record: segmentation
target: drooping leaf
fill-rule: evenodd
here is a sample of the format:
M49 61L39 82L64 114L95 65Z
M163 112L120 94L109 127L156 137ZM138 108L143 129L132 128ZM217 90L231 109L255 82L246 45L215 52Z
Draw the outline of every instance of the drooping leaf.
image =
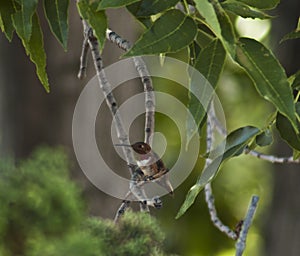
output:
M256 8L259 9L272 9L276 7L280 1L281 0L270 0L266 1L258 0L239 0L242 2L246 4Z
M65 50L67 49L68 31L68 14L69 0L44 0L44 8L47 20L51 29L52 33L54 34Z
M220 25L221 31L221 39L227 51L231 56L233 58L235 58L235 54L236 50L235 51L236 43L237 39L234 30L233 25L229 17L222 7L218 0L211 0L211 2L214 8Z
M230 133L225 140L223 144L221 143L220 144L217 148L211 151L210 154L216 158L217 157L222 156L222 161L223 161L231 157L240 155L243 151L245 147L254 137L260 133L260 131L257 127L251 126L246 126L237 129ZM223 145L225 143L225 149Z
M12 1L0 1L0 13L2 24L1 23L1 28L2 32L4 32L6 37L10 42L12 39L13 33L15 29L13 25L12 19L12 15L15 11Z
M267 100L274 104L277 109L290 120L295 130L298 131L295 112L295 104L294 106L292 91L283 68L272 52L259 42L253 39L247 38L240 38L237 48L237 61L247 72L253 81L256 88L260 95L264 97Z
M226 1L221 3L222 7L226 10L231 12L242 17L247 18L253 18L266 19L271 18L271 16L262 11L255 9L251 8L247 5L239 1L233 0L228 0Z
M142 0L142 1L135 4L138 4L138 9L136 13L137 16L141 17L145 17L153 15L159 13L168 9L171 7L175 6L179 0L161 0L157 1L149 0Z
M155 54L171 52L176 52L182 49L191 43L195 37L197 32L197 27L194 21L191 17L185 15L178 10L173 9L168 11L155 21L155 23L141 36L128 53L125 54L125 56L131 56L147 54Z
M136 2L141 1L139 0L108 0L102 0L99 4L97 8L97 10L101 10L109 8L117 8L125 6L133 3Z
M196 7L199 12L204 18L206 23L213 33L223 42L224 46L233 58L235 54L235 46L236 40L235 35L232 24L228 16L218 1L214 0L210 1L206 0L195 0Z
M23 40L22 41L27 53L30 57L31 61L36 65L36 72L39 78L39 79L47 92L50 92L50 88L46 71L46 55L44 49L43 35L41 29L38 18L36 14L32 17L32 34L29 41L27 42Z
M255 141L255 142L257 145L262 147L270 145L273 143L273 137L272 132L268 129L264 131L256 136Z
M208 33L201 29L198 29L198 31L196 39L197 44L202 48L206 47L212 40L214 40L215 37L214 37Z
M107 19L105 13L105 11L96 11L97 2L91 2L87 0L80 0L77 5L80 13L83 18L88 21L89 25L93 28L95 36L97 37L99 43L99 47L100 51L102 51L104 46L105 38L106 40Z
M138 18L137 13L139 10L140 6L140 2L137 2L130 5L126 6L127 9L133 16L144 28L148 29L152 26L153 22L152 23L151 17L139 17Z
M300 17L298 20L298 24L296 29L294 30L296 31L293 31L287 34L281 39L280 43L287 40L294 39L299 39L300 37Z
M203 189L200 186L196 185L195 185L191 187L187 194L184 202L181 206L181 207L177 214L175 218L178 219L192 206L196 198L201 191Z
M294 79L292 84L292 88L298 90L300 90L300 70L298 70L294 76Z
M35 12L37 6L38 0L20 0L20 9L17 10L12 16L14 26L19 37L23 40L27 42L28 42L31 36L32 28L32 17Z
M195 121L198 128L201 128L201 124L205 116L207 111L208 105L216 87L219 78L222 71L225 60L226 54L224 47L219 39L215 39L205 47L201 51L195 62L195 67L205 78L202 83L195 77L192 72L190 80L189 97L189 101L188 108L192 115L193 116L188 115L187 124L187 145L190 140L197 131L193 129Z
M300 132L296 133L292 126L290 122L286 117L279 113L278 112L276 119L276 126L280 134L281 138L287 142L292 148L298 151L300 151ZM296 105L296 110L299 116L300 116L300 102L297 102ZM300 124L298 121L298 125L300 129Z
M220 144L220 145L212 154L216 156L206 168L205 168L194 186L192 186L187 195L185 200L180 209L175 219L177 219L183 215L190 207L194 202L198 194L200 193L207 183L211 182L216 176L218 172L220 165L226 160L233 157L241 154L249 142L259 133L259 129L255 127L251 126L247 126L238 129L229 134L226 139L226 143L224 148L224 142Z
M222 37L221 34L221 28L216 14L214 8L211 3L207 0L195 0L196 6L197 9L203 18L204 18L206 23L213 32L214 34L220 38Z
M295 39L299 39L300 37L300 30L295 30L297 31L293 31L284 36L280 42L280 43L287 40Z
M195 64L195 68L199 71L201 72L201 74L205 76L208 81L213 87L214 88L216 88L217 83L223 67L226 55L225 49L224 48L220 40L218 39L214 39L202 50L196 60Z
M182 49L175 53L166 53L165 56L168 57L176 59L182 61L186 63L188 63L190 59L190 51L188 47L186 47ZM188 68L187 66L186 70L182 70L184 74L185 73L186 73L185 77L188 77ZM162 61L162 67L163 65L164 61L163 63Z

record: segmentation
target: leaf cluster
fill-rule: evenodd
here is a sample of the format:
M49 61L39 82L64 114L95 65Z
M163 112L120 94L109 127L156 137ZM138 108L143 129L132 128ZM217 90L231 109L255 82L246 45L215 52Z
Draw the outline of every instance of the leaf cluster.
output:
M46 54L44 48L43 34L37 11L38 4L38 0L6 0L0 2L0 28L10 42L13 37L14 31L21 40L27 54L36 67L36 72L46 91L49 92L50 90L46 68ZM68 16L69 0L43 0L44 14L52 32L57 39L62 45L65 50L67 49L68 27Z
M274 111L264 127L242 127L229 134L224 142L226 157L217 155L215 160L202 173L195 186L193 186L179 215L183 214L206 183L211 181L217 175L220 163L242 153L246 147L253 148L273 143L271 132L273 127L277 128L281 136L289 145L294 153L294 159L299 158L300 130L300 122L299 106L297 102L300 95L299 88L299 71L288 78L284 69L269 47L254 39L240 37L235 29L234 22L238 16L256 19L268 19L272 18L267 12L278 5L279 0L268 0L264 1L256 0L228 0L224 1L212 0L196 0L192 1L180 0L162 0L158 1L148 0L81 0L77 2L78 12L91 26L99 42L100 51L102 50L106 39L106 30L108 26L106 11L111 8L126 8L142 26L144 30L140 37L132 46L125 56L132 56L149 54L165 55L186 50L188 63L202 74L205 79L204 84L199 84L198 79L193 79L194 75L190 73L190 84L188 108L193 117L187 119L187 145L196 132L206 124L206 109L208 105L202 105L203 99L208 104L217 86L224 66L229 59L246 72L251 79L256 90L260 96L274 106ZM43 47L43 39L36 8L39 0L9 0L0 2L0 27L10 41L14 31L21 38L27 53L36 65L38 75L45 88L49 91L48 79L45 71L46 63L46 57ZM53 33L66 50L67 45L69 0L43 0L44 12ZM282 41L299 38L299 23L295 30L284 37ZM201 92L200 88L206 91L207 88L213 88L209 94ZM231 148L231 140L235 146Z
M288 78L280 62L268 47L253 38L244 38L239 36L233 23L236 17L240 16L245 18L262 19L268 19L273 18L266 12L276 7L280 0L257 1L249 0L238 1L232 0L223 1L213 0L209 1L196 0L192 2L182 1L152 1L148 0L134 1L127 0L113 1L101 0L97 10L105 10L109 8L126 7L133 16L141 23L145 30L125 56L131 56L153 54L161 54L166 55L188 49L188 62L205 77L206 81L202 85L192 72L190 76L189 100L188 107L192 115L187 119L187 144L194 134L206 124L206 110L214 90L207 94L211 87L216 90L227 56L249 75L258 94L267 101L273 104L275 111L264 127L260 128L250 126L242 127L230 133L222 144L224 151L215 157L212 162L203 171L195 185L191 188L184 203L177 216L181 216L190 206L204 186L215 178L222 163L231 158L242 154L246 147L252 148L269 145L273 142L272 129L273 124L278 129L282 137L291 147L294 151L294 158L299 157L299 138L300 134L299 125L300 116L298 110L297 99L294 99L293 90L299 90L299 72ZM298 27L295 31L286 36L282 40L299 38ZM197 127L193 126L196 121Z

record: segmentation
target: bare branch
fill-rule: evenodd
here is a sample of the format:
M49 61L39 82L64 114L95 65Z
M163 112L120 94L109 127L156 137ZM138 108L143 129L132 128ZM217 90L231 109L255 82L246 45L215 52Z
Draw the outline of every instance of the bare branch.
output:
M89 26L85 20L82 20L83 25L88 44L91 50L92 56L98 79L101 88L103 92L108 106L111 112L114 117L114 121L117 133L117 136L121 144L130 144L128 136L124 128L123 122L119 112L117 111L118 107L117 103L112 92L112 88L107 79L103 69L102 58L101 58L98 46L98 40L93 34L92 30ZM132 151L130 147L123 147L123 151L132 177L135 171L135 165L131 164L135 162L134 157ZM137 199L143 202L143 205L141 208L142 211L149 211L149 207L144 202L147 202L145 198L143 188L139 187L141 188L132 191ZM144 197L140 198L140 193ZM124 210L127 208L125 206Z
M249 150L247 147L244 151L245 154L249 154L250 155L258 158L264 160L268 161L272 163L300 163L300 159L298 159L294 160L292 156L290 157L278 157L271 155L264 154L254 150Z
M214 197L212 191L211 185L209 182L205 187L205 197L208 207L211 219L214 224L218 229L226 234L226 235L234 240L238 240L236 244L236 256L241 256L246 246L246 240L248 232L252 222L259 198L258 196L253 196L246 216L244 220L242 221L241 230L232 231L229 227L224 225L218 217L214 202ZM214 110L213 103L211 103L210 110L208 114L207 127L207 151L209 151L213 142L214 137L213 136L212 129L214 125L217 128L218 132L225 136L226 136L226 132L223 126L221 125L216 117ZM205 161L211 161L209 158ZM209 163L206 162L207 166Z
M234 240L236 240L238 237L236 233L227 226L222 223L222 222L217 215L217 213L214 202L214 198L211 186L211 183L207 183L205 187L205 199L207 203L209 211L210 216L213 223L220 231L224 233L230 238Z
M152 145L153 136L155 124L155 98L153 86L151 77L147 69L146 65L141 57L133 57L134 64L144 86L145 98L145 135L144 142L150 145ZM131 48L130 42L122 38L117 34L111 30L107 29L106 34L108 40L116 44L120 48L127 51Z
M80 68L78 74L78 78L81 79L82 79L86 77L87 59L88 59L87 55L89 47L88 40L86 36L84 36L84 38L82 46L82 50L80 58Z
M246 246L246 241L247 235L253 219L258 204L259 198L258 196L252 196L252 197L246 216L243 222L243 223L239 236L239 238L235 246L236 248L236 256L242 256Z
M98 80L101 88L103 92L108 106L111 112L114 117L115 126L117 131L117 136L121 144L129 144L128 136L124 128L123 122L119 112L117 111L118 107L117 103L112 92L112 88L108 81L104 72L103 67L102 59L99 52L98 42L97 38L93 34L92 30L89 26L85 20L82 20L86 38L92 53L93 60L97 75ZM131 164L135 162L132 151L130 147L122 147L131 175L134 171L134 166Z
M153 137L155 122L155 98L153 86L151 77L147 69L146 65L141 57L133 57L135 67L138 72L144 87L145 97L145 133L144 142L152 146ZM116 44L117 46L125 51L129 51L131 45L129 41L121 38L118 34L114 32L107 28L106 35L107 39L112 42ZM135 182L136 181L131 181L130 186L130 190L140 199L146 197L144 190L139 187ZM142 199L140 202L140 207L141 211L149 211L147 204L146 205ZM154 200L151 205L157 208L157 205L161 204L160 198L158 202ZM148 203L152 201L147 201Z
M226 235L234 240L236 240L238 235L227 226L222 223L217 214L216 208L215 205L215 201L212 190L211 183L207 183L209 184L206 184L204 190L205 194L205 198L208 208L211 219L213 223L220 231L225 233ZM213 132L212 121L211 117L213 113L212 112L212 105L208 114L207 123L207 132L206 136L207 150L208 153L211 149L213 142ZM207 157L205 164L205 168L210 164L211 164L212 160L208 158Z

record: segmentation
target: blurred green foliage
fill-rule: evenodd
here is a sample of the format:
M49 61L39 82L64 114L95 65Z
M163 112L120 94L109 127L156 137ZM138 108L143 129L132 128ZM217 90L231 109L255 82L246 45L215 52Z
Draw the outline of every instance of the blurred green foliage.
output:
M18 167L8 162L1 162L0 183L0 199L1 203L0 222L1 241L8 250L14 255L18 255L23 253L29 239L33 236L41 236L54 237L59 236L66 232L81 221L83 216L83 204L80 199L80 192L74 183L70 182L68 175L68 168L65 154L61 150L45 149L41 149L34 153L31 158L20 163Z
M88 217L85 213L84 206L78 186L69 178L68 169L68 163L65 153L60 149L40 148L30 158L16 166L13 161L5 160L0 160L0 200L1 204L0 219L0 255L7 256L25 255L30 256L42 255L47 256L61 256L70 255L74 256L123 255L164 255L162 248L164 236L157 221L152 217L144 213L137 213L127 212L117 225L110 220Z

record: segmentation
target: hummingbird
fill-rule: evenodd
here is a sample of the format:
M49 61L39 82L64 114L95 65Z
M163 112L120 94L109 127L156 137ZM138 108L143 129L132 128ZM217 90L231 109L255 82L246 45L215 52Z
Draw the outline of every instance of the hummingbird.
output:
M116 144L116 146L127 146L132 147L137 164L139 168L139 172L142 172L142 179L144 181L153 181L157 183L168 191L172 196L174 192L173 188L169 180L168 175L169 169L165 166L163 162L158 155L154 152L149 144L142 142L137 142L131 145L121 144Z

